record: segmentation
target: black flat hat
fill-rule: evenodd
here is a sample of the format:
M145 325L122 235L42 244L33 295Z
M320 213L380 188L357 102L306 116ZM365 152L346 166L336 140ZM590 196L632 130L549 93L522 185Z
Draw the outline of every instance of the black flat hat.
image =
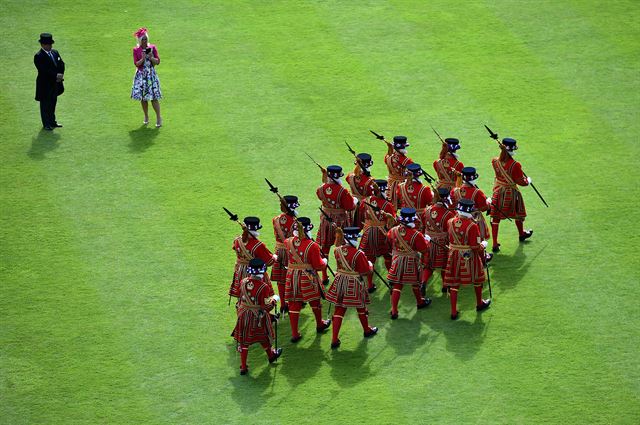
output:
M262 225L260 225L260 219L257 217L250 216L244 218L244 222L248 230L258 230L262 228Z
M450 193L448 189L446 188L439 188L438 190L438 194L442 200L450 196Z
M469 199L463 198L458 201L458 204L457 209L460 211L465 212L469 212L467 213L473 212L475 205L473 201Z
M421 165L417 163L411 163L406 167L408 171L412 172L414 174L419 174L422 172Z
M52 34L48 33L41 33L40 36L39 42L42 44L53 44L54 42L53 37L52 39Z

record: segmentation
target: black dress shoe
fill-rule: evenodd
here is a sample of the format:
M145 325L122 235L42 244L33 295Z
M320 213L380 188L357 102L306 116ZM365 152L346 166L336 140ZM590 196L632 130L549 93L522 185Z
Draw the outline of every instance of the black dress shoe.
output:
M377 289L377 288L374 284L372 287L368 288L368 293L370 294L374 293Z
M48 131L53 131L53 127L47 126L46 126L42 128L45 130Z
M444 286L441 288L441 292L444 294L448 293L448 287Z
M376 327L370 327L369 331L363 333L365 338L369 338L377 334L379 329Z
M244 368L246 369L240 369L240 375L246 375L248 372L248 368Z
M491 300L489 299L487 300L483 300L481 305L480 306L476 306L476 311L480 312L481 311L485 310L490 306L491 302Z
M417 305L417 309L423 309L429 306L432 302L433 301L429 298L423 298L423 302L422 303Z
M335 342L332 342L331 345L331 349L336 349L341 345L341 341L339 339Z
M317 329L316 327L317 333L323 333L330 327L331 323L331 319L327 319L322 321L322 325L317 327Z
M459 315L459 312L455 312L457 313L451 315L451 320L455 320L454 321L458 319Z
M62 128L63 126L63 125L56 123L52 126L55 128Z
M398 314L396 313L397 314L390 313L390 317L393 321L394 320L398 319Z
M296 336L292 336L290 341L293 343L296 343L302 339L302 335L298 335Z
M492 246L492 252L495 253L499 252L500 250L500 244L499 244Z
M281 356L283 349L281 348L277 348L276 350L272 351L272 355L269 358L269 363L273 363L275 361Z
M519 241L522 242L531 237L533 233L533 230L531 229L528 230L523 233L523 234L519 236Z
M423 297L426 295L426 291L427 287L426 283L422 283L421 285L420 283L420 292Z
M288 313L289 310L288 305L285 305L280 307L280 313Z

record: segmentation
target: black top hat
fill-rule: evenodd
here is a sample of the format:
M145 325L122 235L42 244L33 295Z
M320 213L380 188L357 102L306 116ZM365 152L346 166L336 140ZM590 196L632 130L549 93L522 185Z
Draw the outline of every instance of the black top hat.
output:
M52 39L52 34L48 33L41 33L40 36L39 42L42 44L53 44L54 42L53 37Z
M421 175L422 173L421 165L417 163L411 163L406 167L408 171L409 171L415 175Z
M509 150L516 150L518 149L516 140L512 138L505 138L502 140L502 144Z
M265 272L267 267L265 263L262 259L258 258L254 258L252 259L251 259L247 268L247 272L250 274L260 274Z
M407 141L407 137L405 136L394 136L393 140L394 148L399 149L401 149L410 145Z
M260 219L257 217L250 216L244 218L244 222L248 230L258 230L262 228L263 227L260 223Z
M446 188L438 188L438 194L441 200L448 198L450 195L450 193L448 189Z
M311 222L310 218L306 217L300 217L297 219L299 223L300 222L305 230L308 231L313 229L313 225Z
M458 139L456 138L447 138L446 137L445 142L448 146L448 149L451 151L455 151L459 149L460 149L460 143Z
M342 172L342 167L341 167L337 165L329 165L327 168L327 173L329 177L335 178L339 178L343 176L344 175Z
M473 167L465 167L462 169L463 179L466 181L473 180L478 178L478 175L475 168Z
M473 201L469 199L463 198L458 201L458 204L457 209L460 211L470 213L475 209L475 205Z
M416 209L412 208L402 208L400 211L400 220L401 222L410 223L416 220Z
M346 227L342 229L344 230L343 231L345 238L350 239L357 239L359 236L360 228L356 227Z
M283 200L284 199L286 204L291 208L296 208L300 206L299 202L298 201L298 197L293 195L287 195L283 196Z
M375 182L378 187L382 190L384 190L387 186L388 185L387 180L381 179L375 179Z
M357 155L357 159L358 157L360 163L365 167L369 167L373 165L373 163L371 155L367 153L360 153L358 154Z

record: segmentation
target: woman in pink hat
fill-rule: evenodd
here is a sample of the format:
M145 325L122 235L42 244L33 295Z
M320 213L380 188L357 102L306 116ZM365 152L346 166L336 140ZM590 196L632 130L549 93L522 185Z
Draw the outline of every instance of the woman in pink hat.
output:
M134 63L137 68L134 78L131 96L132 99L141 101L141 105L144 113L144 120L143 124L147 125L149 121L148 112L148 102L151 101L152 106L156 114L156 127L162 127L162 121L159 100L162 96L159 79L155 71L155 66L159 65L160 60L156 46L148 43L148 33L146 28L140 28L134 34L137 40L137 45L133 49L133 55Z

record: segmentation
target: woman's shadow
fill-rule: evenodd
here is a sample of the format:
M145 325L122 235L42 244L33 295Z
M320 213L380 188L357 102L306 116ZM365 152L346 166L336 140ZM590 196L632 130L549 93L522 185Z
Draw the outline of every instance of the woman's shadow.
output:
M159 132L157 128L149 127L144 125L136 129L129 131L129 136L131 140L128 146L133 153L140 153L144 152L154 144L154 139L158 136Z
M41 129L37 135L32 138L32 143L27 155L34 160L41 160L45 159L47 153L54 150L59 147L58 141L60 136L57 132Z

